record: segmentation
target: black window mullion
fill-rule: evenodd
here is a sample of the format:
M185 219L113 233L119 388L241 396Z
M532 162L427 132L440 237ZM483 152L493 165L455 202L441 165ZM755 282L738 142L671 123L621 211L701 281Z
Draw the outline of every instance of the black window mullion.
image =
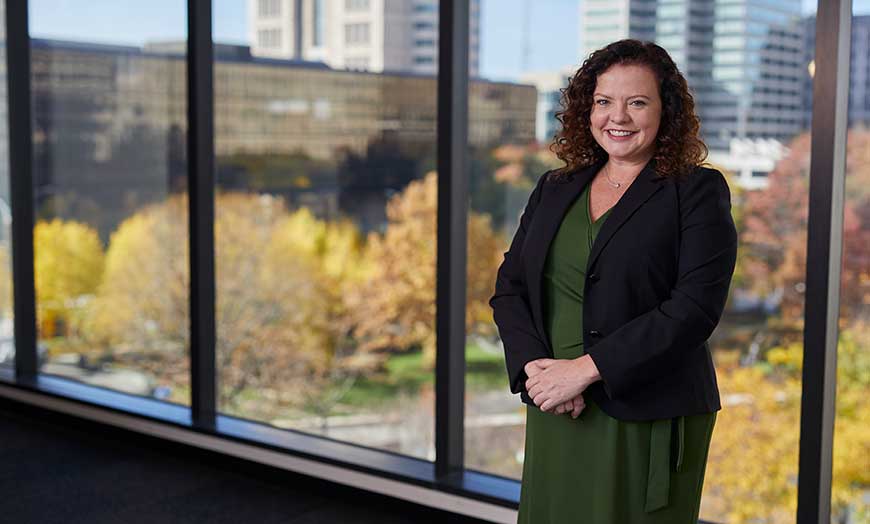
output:
M815 63L816 67L813 82L813 96L806 273L804 347L803 362L797 516L797 524L830 523L832 463L838 335L839 297L841 277L843 209L851 27L851 0L820 0L817 5Z
M212 0L188 0L187 88L188 106L188 160L190 273L191 369L191 412L193 422L196 426L214 428L216 415L215 312L214 209L214 190L213 163L214 159L213 86Z
M18 382L35 380L38 371L35 291L33 234L34 220L32 169L32 122L29 25L28 18L28 2L21 0L5 0L8 125L9 167L12 225L12 267L14 312L15 360L15 375Z
M439 11L439 53L437 77L437 160L438 182L436 298L435 438L435 476L441 481L456 480L461 476L464 452L465 329L466 250L468 205L468 171L467 142L469 5L465 0L441 0Z

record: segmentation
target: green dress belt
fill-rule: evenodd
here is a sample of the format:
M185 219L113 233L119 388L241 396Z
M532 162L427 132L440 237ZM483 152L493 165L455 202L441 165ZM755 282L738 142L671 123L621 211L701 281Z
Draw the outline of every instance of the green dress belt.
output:
M652 422L650 437L649 467L646 492L645 512L654 511L667 505L669 499L672 429L675 422L677 427L677 454L674 469L677 472L681 471L684 447L685 417L681 416L673 419L660 419Z

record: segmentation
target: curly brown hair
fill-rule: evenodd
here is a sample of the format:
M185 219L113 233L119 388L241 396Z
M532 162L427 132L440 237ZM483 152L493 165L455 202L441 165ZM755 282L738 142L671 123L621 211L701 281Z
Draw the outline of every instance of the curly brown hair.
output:
M667 177L678 177L704 162L709 150L699 137L700 122L694 110L694 100L689 90L685 79L666 50L652 42L645 42L634 39L624 39L610 44L592 53L572 77L567 87L560 89L562 110L556 112L556 117L563 125L548 148L567 165L552 172L550 176L556 179L567 177L579 168L607 160L607 153L595 140L590 129L590 118L593 102L593 96L598 76L614 65L644 65L650 68L659 82L659 93L662 103L661 119L655 145L654 161L657 174Z

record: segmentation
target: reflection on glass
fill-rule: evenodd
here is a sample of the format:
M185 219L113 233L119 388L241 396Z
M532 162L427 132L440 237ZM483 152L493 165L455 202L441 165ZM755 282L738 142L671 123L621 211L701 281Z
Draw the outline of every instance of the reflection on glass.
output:
M846 170L843 227L843 257L841 281L837 382L833 458L832 493L832 522L870 523L870 425L870 407L866 401L870 396L870 189L870 95L870 14L859 14L856 6L852 20L852 31L846 160Z
M151 42L165 34L117 34L118 45L90 41L90 31L129 22L129 18L114 18L110 11L77 24L64 25L64 21L79 14L72 4L46 0L31 1L33 132L33 169L35 212L34 240L38 346L46 352L39 371L119 391L180 403L189 404L189 297L185 143L186 111L185 34L157 44ZM152 26L165 12L156 9L142 12ZM184 20L185 12L179 9L173 17ZM139 2L128 3L131 9L141 9ZM138 37L142 43L129 42Z
M471 206L470 230L478 217L485 217L498 238L495 263L490 252L469 248L469 271L483 271L476 278L494 286L496 266L514 233L534 181L547 170L563 164L547 149L560 124L553 116L559 108L560 93L589 52L609 42L627 37L655 40L672 54L694 95L711 164L726 174L731 190L733 213L740 237L737 266L726 311L710 342L714 354L723 408L718 414L707 465L700 518L715 522L793 523L796 509L800 396L799 351L802 339L807 197L809 162L810 64L814 46L803 38L815 19L800 11L800 2L735 1L722 6L713 2L605 2L590 0L562 8L557 2L518 2L514 11L484 0L481 7L484 13L495 12L492 31L482 30L482 77L501 77L510 85L533 85L536 94L523 109L537 112L533 138L525 128L490 137L485 143L472 145ZM489 314L481 312L489 329L469 328L467 345L466 466L518 479L522 477L525 405L508 391L500 342ZM488 108L470 105L471 135L489 120ZM474 302L469 299L469 316L474 316Z

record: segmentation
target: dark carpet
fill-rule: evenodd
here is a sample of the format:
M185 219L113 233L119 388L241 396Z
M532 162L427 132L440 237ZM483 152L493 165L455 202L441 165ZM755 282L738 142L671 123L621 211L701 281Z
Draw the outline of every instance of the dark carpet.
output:
M356 524L457 523L481 524L485 521L464 517L317 479L145 436L0 398L0 523L30 524L77 523L153 523L268 524L272 523L313 524L351 523Z

